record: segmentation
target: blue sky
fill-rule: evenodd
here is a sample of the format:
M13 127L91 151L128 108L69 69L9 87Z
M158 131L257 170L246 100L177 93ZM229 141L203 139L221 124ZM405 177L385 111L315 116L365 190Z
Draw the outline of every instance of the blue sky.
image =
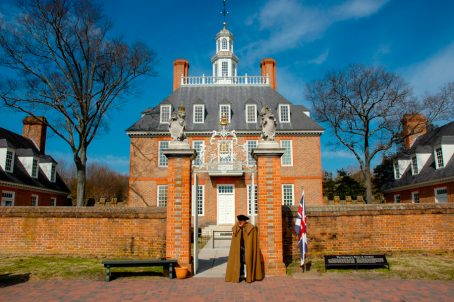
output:
M259 63L262 58L271 57L277 60L277 77L278 91L291 101L311 107L304 99L304 88L307 82L321 78L328 71L343 68L352 63L380 65L399 74L413 86L415 95L419 96L435 91L446 82L454 80L454 1L443 0L323 0L264 0L228 0L227 28L235 35L235 51L240 60L238 67L238 75L260 75ZM222 27L222 0L207 0L187 1L179 0L157 1L135 0L101 0L105 14L112 19L115 33L131 42L142 41L156 52L160 62L155 66L159 76L137 80L134 94L127 96L125 105L110 112L107 117L109 128L98 135L91 145L89 151L89 160L107 164L119 172L129 173L129 139L124 130L139 119L142 111L157 104L172 92L173 59L184 58L190 61L190 75L211 75L210 59L215 50L214 36ZM333 149L328 143L335 139L328 132L322 136L322 163L325 170L334 171L341 168L353 168L358 166L352 155L342 148ZM71 161L70 148L55 135L49 134L47 152L56 158ZM21 133L23 114L7 112L2 109L0 116L0 126ZM13 11L14 0L2 0L0 4L0 17Z

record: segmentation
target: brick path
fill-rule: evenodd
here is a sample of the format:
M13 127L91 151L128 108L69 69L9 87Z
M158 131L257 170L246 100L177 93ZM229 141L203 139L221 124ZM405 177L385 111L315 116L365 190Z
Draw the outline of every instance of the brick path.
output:
M192 278L184 280L170 280L163 278L154 278L135 280L121 278L108 283L101 281L69 281L32 281L10 286L0 284L0 301L28 301L37 302L44 301L48 302L65 301L73 302L90 301L132 301L226 301L271 301L275 302L296 301L392 301L400 302L409 301L454 301L454 282L442 281L407 280L394 280L388 279L374 280L332 279L299 279L288 277L269 277L262 281L249 284L243 282L238 284L226 283L220 278Z

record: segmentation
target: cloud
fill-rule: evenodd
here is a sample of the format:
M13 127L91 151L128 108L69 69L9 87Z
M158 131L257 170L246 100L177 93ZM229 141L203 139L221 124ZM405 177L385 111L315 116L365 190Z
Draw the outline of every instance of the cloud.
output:
M296 76L292 73L285 67L280 69L279 68L278 81L277 83L279 91L282 95L296 104L303 104L308 107L304 102L304 95L305 83L301 78Z
M404 77L413 87L416 95L421 96L427 93L432 93L436 92L446 83L454 80L454 41L452 43L440 50L432 56L425 60L403 69L401 73Z
M337 151L322 151L322 158L329 159L356 159L352 152L341 150Z
M326 50L318 56L316 58L309 60L309 63L312 64L319 65L325 62L329 55L329 49Z
M258 15L259 29L270 33L267 38L249 43L241 51L244 63L251 63L262 57L278 52L296 47L300 42L313 40L319 37L334 23L350 19L360 18L369 16L380 10L389 0L348 0L339 5L335 5L326 7L303 6L302 2L295 0L269 0L262 9Z

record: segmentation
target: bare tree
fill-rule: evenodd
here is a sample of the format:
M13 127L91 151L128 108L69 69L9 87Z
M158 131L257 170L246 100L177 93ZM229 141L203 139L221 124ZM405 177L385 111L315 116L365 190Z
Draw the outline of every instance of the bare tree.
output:
M321 80L308 84L306 98L312 102L316 118L328 124L339 142L351 151L357 159L365 182L367 203L371 203L373 199L371 176L371 162L375 156L381 152L389 149L396 143L402 140L402 126L401 119L404 114L417 112L416 104L411 96L411 91L407 84L398 76L381 68L358 65L352 65L344 70L329 73Z
M131 82L141 76L154 74L153 69L155 57L152 51L142 44L138 43L130 46L121 40L112 37L110 22L102 15L100 6L90 0L23 0L18 6L21 12L13 18L0 18L0 66L10 68L10 77L0 82L0 97L5 105L33 116L44 115L48 121L48 127L70 146L77 172L77 205L81 207L84 203L87 160L87 150L102 125L105 114L115 101L131 87Z
M451 82L444 85L440 90L440 91L434 94L425 96L423 100L423 111L427 117L431 120L438 120L451 121L454 117L454 82Z

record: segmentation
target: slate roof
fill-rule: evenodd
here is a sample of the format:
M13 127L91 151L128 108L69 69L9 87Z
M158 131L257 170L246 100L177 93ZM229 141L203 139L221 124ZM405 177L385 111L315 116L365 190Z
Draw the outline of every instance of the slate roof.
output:
M443 126L436 128L417 138L415 142L407 154L400 154L396 157L399 159L410 159L412 154L419 153L429 153L431 154L425 165L423 167L419 167L419 173L416 175L412 175L411 168L411 164L409 165L400 178L389 184L384 189L385 191L394 190L400 187L418 185L416 184L444 179L450 177L454 177L454 156L445 164L444 168L436 169L435 162L435 158L433 151L435 147L441 144L454 144L454 121Z
M42 170L38 168L38 178L36 179L30 176L18 158L18 156L35 156L39 158L39 162L44 163L57 163L51 156L41 154L33 142L29 139L8 130L4 128L0 127L0 148L10 147L15 149L15 155L13 173L8 173L0 168L0 181L10 182L23 185L32 186L40 189L44 189L58 191L69 194L70 191L58 173L56 173L56 182L50 182Z
M168 124L160 124L160 105L171 104L172 110L176 110L181 103L186 107L186 132L196 131L205 132L219 129L219 106L222 104L230 104L231 110L231 121L229 128L237 131L260 131L260 117L257 115L257 123L246 123L245 110L245 104L256 104L258 113L264 105L268 105L278 121L278 108L279 104L290 104L290 123L278 123L276 131L306 131L321 132L324 130L320 125L310 118L304 112L310 111L302 105L294 105L277 92L268 86L189 86L187 87L181 87L175 91L169 96L156 106L143 112L143 117L126 130L129 132L141 131L160 132L168 132ZM192 113L194 104L205 104L205 122L202 124L194 124Z

